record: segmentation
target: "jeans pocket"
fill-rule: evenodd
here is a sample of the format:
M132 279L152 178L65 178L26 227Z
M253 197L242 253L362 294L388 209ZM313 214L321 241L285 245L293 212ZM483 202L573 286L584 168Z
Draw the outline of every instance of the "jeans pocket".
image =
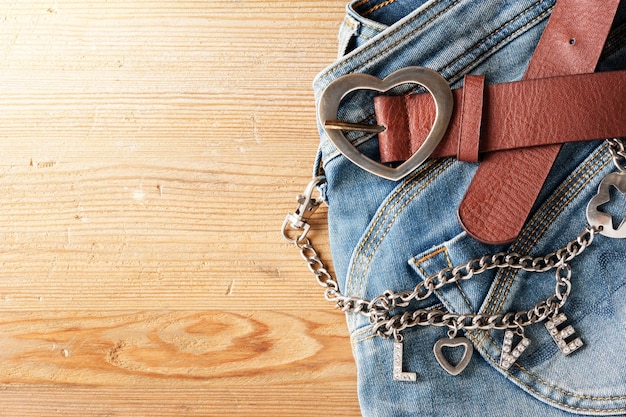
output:
M626 239L613 239L597 234L592 243L571 261L571 293L560 310L568 320L559 327L559 331L571 324L574 334L565 338L567 344L580 338L585 345L571 354L559 347L544 324L539 323L525 328L525 336L531 340L531 344L510 369L499 368L504 332L495 330L474 334L473 340L484 359L516 385L541 401L567 411L584 414L598 413L616 415L626 414L626 369L623 365L626 351L626 324L624 317L626 310ZM597 192L599 182L614 169L608 147L604 144L597 148L572 172L551 192L546 194L519 237L509 250L523 255L540 256L553 252L573 241L586 227L585 211L587 204ZM510 311L527 311L539 302L555 294L556 278L554 269L544 273L528 272L506 267L498 271L480 308L483 314L503 314ZM568 152L575 152L580 147L575 146L565 149L559 158L569 158ZM554 177L560 177L556 171ZM554 170L559 171L558 164Z

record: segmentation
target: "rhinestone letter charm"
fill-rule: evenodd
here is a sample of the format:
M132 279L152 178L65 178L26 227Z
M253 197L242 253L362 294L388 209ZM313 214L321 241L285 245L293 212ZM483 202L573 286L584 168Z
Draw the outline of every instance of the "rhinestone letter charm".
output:
M564 355L568 355L577 350L584 345L579 336L570 342L565 341L567 338L575 334L574 328L570 325L561 330L558 329L558 326L564 323L568 319L564 313L561 313L547 321L545 325L553 339Z
M513 337L515 333L511 330L506 330L500 359L500 367L506 370L508 370L526 349L531 343L530 339L522 335L521 341L513 348L512 344L513 340Z
M417 374L413 372L403 372L402 368L403 358L403 343L396 341L394 344L393 367L393 379L397 381L417 381Z
M626 238L626 218L623 219L617 228L613 228L613 219L611 214L603 212L599 210L600 206L611 201L610 187L614 187L623 194L626 194L626 172L612 173L606 176L600 183L598 192L588 204L586 213L589 224L594 227L601 228L600 234L613 238Z

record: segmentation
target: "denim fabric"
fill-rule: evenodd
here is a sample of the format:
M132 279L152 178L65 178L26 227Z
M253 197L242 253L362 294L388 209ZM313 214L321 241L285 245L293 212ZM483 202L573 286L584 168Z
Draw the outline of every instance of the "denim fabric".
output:
M561 353L542 324L526 327L526 334L533 342L508 372L498 366L504 331L465 331L475 350L469 365L459 376L450 376L437 364L432 351L435 341L446 336L445 328L417 327L404 330L404 371L417 373L417 382L399 382L392 379L393 340L373 336L370 323L361 315L347 313L347 322L358 371L359 395L363 416L498 416L626 415L626 241L598 236L591 247L573 261L572 293L563 311L586 345L568 357ZM370 299L388 289L399 291L413 288L419 281L445 267L463 264L475 257L500 251L510 251L537 256L559 249L585 229L585 206L597 191L600 180L615 169L605 143L600 141L565 145L518 240L508 246L488 246L475 241L462 230L456 218L457 209L478 165L450 159L429 160L402 181L393 182L362 171L335 150L320 126L321 142L316 172L323 171L327 179L322 193L329 207L329 229L334 266L342 293ZM461 86L463 74L484 74L488 84L519 80L524 73L556 0L516 0L479 2L466 0L361 0L350 3L339 36L339 59L318 76L314 83L316 98L329 82L345 74L363 72L382 78L400 68L419 64L442 73L454 89ZM490 271L456 285L449 285L413 307L443 309L457 313L500 313L528 309L554 292L554 271L541 274L505 269ZM626 1L622 3L597 70L626 69ZM341 120L357 122L373 118L373 93L359 90L345 99L337 115ZM364 154L377 159L377 139L353 133L347 136Z

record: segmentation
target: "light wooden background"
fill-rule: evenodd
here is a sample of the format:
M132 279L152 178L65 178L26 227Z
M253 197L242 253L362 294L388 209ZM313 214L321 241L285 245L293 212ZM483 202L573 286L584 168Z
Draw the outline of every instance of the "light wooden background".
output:
M0 416L293 416L358 415L355 369L343 315L331 308L295 249L281 240L279 229L286 213L295 209L295 196L308 182L318 141L311 85L313 76L336 57L336 30L342 20L345 0L321 1L1 0L0 13ZM314 239L329 258L323 209L317 218Z

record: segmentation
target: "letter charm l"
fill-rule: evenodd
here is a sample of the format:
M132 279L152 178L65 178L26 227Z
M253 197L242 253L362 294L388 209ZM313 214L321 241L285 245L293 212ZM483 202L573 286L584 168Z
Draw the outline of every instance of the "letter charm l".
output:
M413 372L403 372L402 368L403 360L403 342L395 341L394 344L393 367L393 379L397 381L417 381L417 374Z

